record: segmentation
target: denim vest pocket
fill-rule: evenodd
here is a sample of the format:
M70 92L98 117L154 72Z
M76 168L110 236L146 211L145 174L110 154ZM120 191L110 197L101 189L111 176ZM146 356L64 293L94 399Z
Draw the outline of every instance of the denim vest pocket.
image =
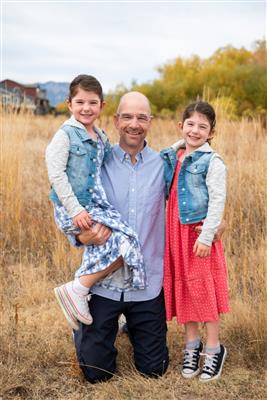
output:
M80 146L81 145L71 144L70 147L69 152L76 156L80 156L88 154L87 153L87 152L85 148Z
M206 165L202 164L199 164L197 165L192 164L186 167L186 173L189 180L189 185L191 185L195 187L197 187L201 185L205 182L205 179Z

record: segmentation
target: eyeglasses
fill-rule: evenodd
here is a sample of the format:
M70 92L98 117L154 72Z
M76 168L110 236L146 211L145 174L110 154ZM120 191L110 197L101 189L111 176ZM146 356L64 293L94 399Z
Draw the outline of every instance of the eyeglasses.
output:
M152 116L149 116L145 114L139 114L135 115L133 114L123 113L121 114L117 114L118 117L122 119L122 120L126 122L130 122L135 118L137 119L138 123L143 124L147 123L151 120Z

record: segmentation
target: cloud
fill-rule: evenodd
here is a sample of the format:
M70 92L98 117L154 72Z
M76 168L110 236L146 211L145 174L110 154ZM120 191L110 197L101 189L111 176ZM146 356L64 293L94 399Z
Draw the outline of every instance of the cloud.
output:
M4 78L8 77L20 81L31 82L51 80L68 81L81 72L87 72L96 75L107 89L114 88L116 84L123 82L128 85L134 78L141 82L154 79L157 75L155 68L178 56L186 57L195 54L205 57L209 56L219 47L231 44L237 47L250 47L253 41L264 37L265 29L264 3L184 3L117 3L82 3L78 2L32 3L25 1L20 3L4 3L2 21L3 29L3 68Z

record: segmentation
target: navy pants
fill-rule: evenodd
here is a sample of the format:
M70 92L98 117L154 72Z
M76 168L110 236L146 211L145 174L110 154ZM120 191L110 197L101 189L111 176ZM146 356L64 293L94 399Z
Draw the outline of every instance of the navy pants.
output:
M116 301L102 297L98 295L93 295L90 302L90 311L94 320L93 324L89 326L80 323L80 330L75 332L75 343L78 360L85 377L89 382L94 383L110 379L116 370L116 361L117 351L114 344L118 330L118 318L121 313L125 314L130 339L133 346L135 365L138 371L148 376L155 377L163 375L167 369L168 365L168 350L166 344L166 334L167 330L165 318L165 309L163 293L162 291L159 296L154 299L146 301L132 302Z

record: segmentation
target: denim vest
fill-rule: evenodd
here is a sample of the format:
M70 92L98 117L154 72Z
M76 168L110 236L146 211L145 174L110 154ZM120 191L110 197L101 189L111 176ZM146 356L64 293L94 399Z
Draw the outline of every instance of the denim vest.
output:
M177 185L179 209L180 220L182 224L191 224L200 221L205 218L207 214L209 197L206 182L206 176L208 171L210 160L215 153L207 143L201 147L205 146L204 151L197 150L186 156L182 164ZM164 161L164 174L166 185L166 195L168 198L177 163L176 153L175 148L171 147L161 151L160 154Z
M95 184L97 153L97 143L89 137L86 131L81 128L69 125L64 125L60 128L68 135L70 143L69 151L69 155L66 167L66 172L73 191L79 202L83 207L90 205ZM111 146L105 133L99 129L96 130L104 144L104 153L103 162L105 161L111 152ZM54 189L52 187L49 197L53 202L59 205L62 205Z

